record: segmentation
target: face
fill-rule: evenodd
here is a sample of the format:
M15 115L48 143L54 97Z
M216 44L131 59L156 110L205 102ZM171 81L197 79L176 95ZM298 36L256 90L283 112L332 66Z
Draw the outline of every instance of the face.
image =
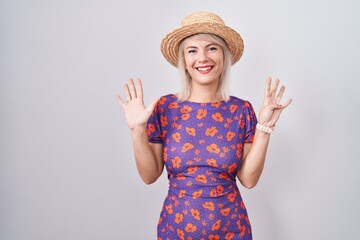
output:
M220 78L224 65L224 54L221 46L214 42L210 40L203 40L195 37L190 37L184 40L184 55L185 65L186 69L190 75L192 80L192 84L207 85L215 85L217 88Z

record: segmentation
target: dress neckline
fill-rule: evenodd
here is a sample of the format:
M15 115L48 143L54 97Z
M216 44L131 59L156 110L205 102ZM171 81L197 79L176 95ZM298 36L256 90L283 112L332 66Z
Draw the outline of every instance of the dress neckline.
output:
M221 104L227 102L224 100L209 102L198 102L186 100L178 103L184 103L196 105L203 105L201 106L210 105L216 105ZM171 96L177 99L178 101L178 97L174 94L170 94L173 95ZM232 100L232 96L230 96L229 101Z

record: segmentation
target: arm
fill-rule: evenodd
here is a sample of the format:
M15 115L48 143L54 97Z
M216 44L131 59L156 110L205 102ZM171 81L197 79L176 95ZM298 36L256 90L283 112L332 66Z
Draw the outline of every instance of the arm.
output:
M164 165L162 153L163 153L163 144L155 144L149 143L146 128L146 123L155 107L157 100L154 101L146 108L143 101L143 93L141 80L137 80L136 84L136 88L133 80L131 78L128 83L123 86L127 97L127 103L123 102L119 95L117 99L124 112L127 123L131 131L132 140L136 164L140 176L145 183L148 184L155 182L162 173Z
M245 143L243 149L243 154L242 165L240 169L237 174L241 184L247 188L251 188L255 186L259 180L264 167L266 155L267 150L270 138L270 134L263 132L256 128L256 130L253 143ZM283 85L280 89L279 93L277 95L277 89L279 84L279 80L276 80L274 85L271 90L271 79L269 76L266 83L265 95L262 107L259 116L259 123L270 128L274 128L276 123L278 120L283 109L284 109L290 104L292 100L290 99L282 105L279 104L283 95L285 91L285 87Z

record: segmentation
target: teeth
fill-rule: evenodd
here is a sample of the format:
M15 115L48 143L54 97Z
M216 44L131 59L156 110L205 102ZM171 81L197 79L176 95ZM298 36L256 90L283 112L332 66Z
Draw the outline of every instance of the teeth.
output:
M197 68L199 69L197 70L204 71L211 69L211 67L205 67L203 68Z

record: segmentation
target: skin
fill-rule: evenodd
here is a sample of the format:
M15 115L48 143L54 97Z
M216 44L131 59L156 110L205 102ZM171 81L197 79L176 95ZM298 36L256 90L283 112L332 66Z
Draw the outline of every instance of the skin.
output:
M210 102L222 100L217 97L217 92L221 74L223 69L224 55L222 48L218 45L210 41L200 40L195 37L191 37L184 40L184 54L185 66L189 74L192 78L191 85L192 93L190 96L189 101L202 102ZM200 71L198 70L202 68L211 69L211 70Z
M137 168L140 176L146 184L150 184L156 181L161 175L164 169L163 150L163 145L149 143L146 131L146 123L154 109L158 99L154 100L148 107L145 106L143 98L143 90L140 78L135 82L131 78L124 86L125 95L127 100L126 103L117 95L117 99L124 112L125 118L131 132L132 140ZM191 94L188 100L196 102L213 102L221 100L217 95L217 91L223 66L224 53L221 47L215 43L210 41L196 39L196 37L191 37L185 40L184 57L186 68L192 78L192 87ZM237 174L237 176L243 186L247 188L253 188L258 182L264 167L267 150L270 138L270 134L265 133L257 129L255 134L253 143L245 143L243 147L243 155L242 164ZM279 104L285 91L285 86L282 86L278 92L279 81L277 78L272 86L271 76L266 79L264 99L260 111L258 122L266 126L272 127L275 126L283 110L293 101L289 98L285 103Z

